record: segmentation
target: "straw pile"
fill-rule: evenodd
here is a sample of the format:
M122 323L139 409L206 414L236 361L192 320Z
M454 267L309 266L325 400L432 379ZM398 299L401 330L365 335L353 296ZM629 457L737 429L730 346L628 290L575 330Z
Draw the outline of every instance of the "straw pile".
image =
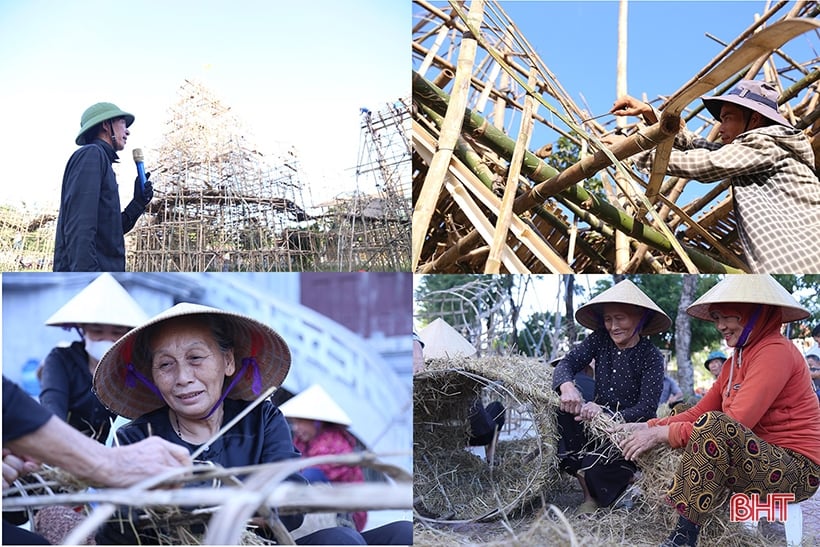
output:
M499 510L482 518L461 521L417 518L414 533L414 545L469 545L526 546L533 545L602 547L611 545L656 546L666 538L677 522L677 513L665 503L666 491L678 466L682 452L662 445L642 456L638 462L640 471L634 484L611 509L598 510L593 517L574 514L574 506L581 503L582 496L575 480L559 472L553 463L537 481L543 491L538 494L531 490L514 500L521 508L531 510L510 513ZM435 408L435 394L446 400L457 399L474 386L463 380L457 391L457 378L470 375L442 368L447 365L469 367L471 371L483 370L486 377L510 381L508 389L517 391L521 398L531 397L537 408L532 414L538 423L552 423L552 431L542 445L550 461L555 462L554 416L558 399L549 387L550 383L533 372L534 360L505 358L499 363L499 371L495 374L488 370L483 359L434 364L433 369L416 380L416 395L427 395L428 400L415 402L415 422L421 421L419 411L428 412ZM729 522L728 506L724 506L701 529L699 546L768 547L784 544L782 528L777 525L761 526L759 534L755 535L741 524ZM415 468L414 491L418 505L422 487L450 485L445 476L476 473L471 479L462 478L461 487L466 489L478 482L476 468L447 466L448 461L454 463L467 451L463 449L442 455L438 465L438 483L421 472L432 468L428 463L421 463L418 443L415 452ZM602 414L587 424L592 446L606 440L617 443L619 437L608 432L621 419ZM496 466L492 478L497 486L507 477ZM493 506L488 492L471 492L487 505ZM526 497L539 498L543 507L523 503ZM452 501L460 494L444 491L441 496ZM545 376L551 376L552 369L541 364ZM576 490L569 496L562 492L569 485ZM452 383L434 382L452 377ZM510 375L516 366L520 369L517 375ZM416 443L427 440L417 434ZM486 522L490 516L499 517L496 521ZM440 402L437 407L447 406Z
M516 356L492 356L480 358L457 358L428 361L427 370L414 378L414 504L420 518L433 521L468 522L490 519L524 508L560 477L555 452L557 433L553 405L557 403L557 396L551 388L552 369L540 360ZM479 397L484 405L499 400L506 409L506 423L499 440L492 466L481 456L468 450L469 424L468 413L471 403Z
M411 476L405 470L382 461L373 453L351 453L290 460L228 469L212 464L177 469L125 489L99 489L91 491L64 472L52 469L48 481L42 477L28 484L16 480L16 489L4 489L3 508L11 511L46 508L49 517L48 525L58 543L80 544L93 542L94 532L106 519L114 525L110 534L112 538L119 532L131 543L139 542L142 536L157 544L271 544L269 540L246 529L246 523L265 517L274 529L270 532L280 544L293 540L271 509L276 507L281 515L296 513L344 513L357 510L410 508ZM397 481L340 485L332 488L290 483L284 479L300 468L324 463L367 467L379 470ZM100 503L85 519L66 519L67 513L58 506L85 506L91 502Z

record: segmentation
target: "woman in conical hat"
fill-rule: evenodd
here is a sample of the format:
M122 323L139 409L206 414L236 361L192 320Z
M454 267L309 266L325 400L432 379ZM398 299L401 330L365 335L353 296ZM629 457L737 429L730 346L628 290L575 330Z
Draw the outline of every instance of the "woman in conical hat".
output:
M294 439L294 445L305 458L320 455L350 453L357 450L359 442L348 429L352 422L347 414L319 384L314 384L287 401L279 407L290 423ZM364 482L364 474L361 467L324 464L302 470L302 474L311 482L336 482L359 483ZM361 511L350 514L358 532L363 530L367 520L367 511Z
M202 305L181 303L157 315L120 338L102 359L94 377L94 388L101 401L111 410L134 420L117 431L119 444L132 444L153 434L191 450L201 450L200 458L227 468L275 462L298 457L285 417L264 394L281 385L290 369L291 355L287 344L276 331L252 317ZM156 530L141 530L138 539L128 527L124 531L117 522L109 521L97 535L97 544L123 543L140 544L157 541ZM344 544L364 541L359 533L348 528L334 527L316 531L297 540L301 544ZM280 518L289 529L295 529L303 522L300 514ZM247 412L227 431L216 437L221 428ZM261 535L269 534L263 525L254 530ZM305 482L298 473L288 480Z
M622 444L624 455L633 460L657 444L665 444L685 450L668 494L670 503L680 514L677 525L665 545L696 545L701 523L732 493L749 495L792 494L797 502L810 498L820 487L820 406L811 386L808 370L799 349L781 334L782 324L807 318L810 314L770 275L729 275L690 306L686 312L693 317L713 322L733 353L724 365L714 385L694 407L678 415L641 424L627 424L621 428L631 432Z
M644 335L659 333L670 327L671 319L630 280L623 280L580 307L575 314L576 321L593 331L586 339L571 350L556 367L553 376L553 386L560 394L559 426L566 452L559 454L562 469L579 478L586 497L578 511L584 513L610 505L627 489L636 469L634 465L619 458L607 459L587 454L582 450L588 441L582 422L592 420L599 412L619 413L627 422L644 421L655 417L664 377L664 358ZM595 364L595 398L586 402L572 378L594 360Z
M80 338L66 347L60 346L52 348L39 367L38 372L41 387L39 401L46 409L85 435L101 443L105 443L116 415L105 407L92 392L92 378L101 357L117 340L135 326L145 321L148 317L139 305L111 274L103 272L64 304L46 320L45 325L76 331ZM72 507L53 505L38 510L32 523L34 530L56 544L86 517L85 512L77 512Z
M108 436L111 422L117 416L106 409L92 392L92 377L103 354L122 336L135 326L145 321L148 317L138 304L110 273L102 273L49 317L45 324L76 331L81 339L66 347L54 347L44 360L38 373L41 385L40 402L53 413L83 433L101 442L105 442Z

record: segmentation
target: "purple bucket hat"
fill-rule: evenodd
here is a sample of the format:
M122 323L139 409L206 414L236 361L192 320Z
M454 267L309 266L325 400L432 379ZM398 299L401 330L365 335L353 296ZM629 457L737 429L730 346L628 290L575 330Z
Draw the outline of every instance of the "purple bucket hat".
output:
M703 104L716 120L720 121L720 111L723 103L730 103L748 108L781 125L788 127L793 127L778 111L778 100L779 94L773 85L767 82L751 80L742 80L733 88L723 96L702 97Z

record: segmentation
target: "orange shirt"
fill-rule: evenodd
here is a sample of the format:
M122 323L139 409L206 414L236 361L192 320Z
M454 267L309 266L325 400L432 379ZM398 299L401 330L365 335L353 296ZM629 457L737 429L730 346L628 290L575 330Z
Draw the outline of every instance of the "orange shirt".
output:
M766 442L803 454L820 465L820 408L804 358L795 346L778 332L766 335L749 347L736 351L734 366L730 356L713 386L695 406L679 415L649 420L648 425L670 425L668 439L670 446L677 448L687 445L693 429L693 421L706 412L720 410L736 421L746 426Z

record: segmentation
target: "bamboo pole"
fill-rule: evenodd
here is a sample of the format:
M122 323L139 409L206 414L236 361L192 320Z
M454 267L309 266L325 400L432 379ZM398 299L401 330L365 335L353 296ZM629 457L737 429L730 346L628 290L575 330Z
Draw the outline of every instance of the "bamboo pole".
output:
M548 197L568 189L611 163L606 152L600 150L560 173L527 151L521 173L534 182L542 181L525 194L516 199L513 210L518 214L541 203ZM609 150L619 160L651 148L663 140L672 139L679 127L679 117L662 116L660 122L634 134ZM514 147L512 139L487 123L483 117L468 110L464 119L464 130L471 132L473 136L500 154L509 157ZM646 238L646 233L654 234L648 241L652 247L665 252L674 252L674 245L659 232L633 219L610 204L605 204L596 198L596 202L615 211L607 211L607 216L637 239ZM414 73L413 78L413 92L416 100L425 104L437 112L447 111L447 94ZM478 242L478 235L472 232L459 240L433 262L427 264L421 269L421 273L430 273L455 262L457 256L472 249ZM701 263L700 268L709 271L724 272L729 267L688 248L684 253ZM630 220L622 223L621 214ZM640 229L635 230L636 222ZM660 239L666 244L659 244Z
M424 76L428 70L437 54L449 30L445 25L442 25L439 30L432 46L428 50L427 54L419 68L419 73Z
M479 179L486 188L492 189L495 176L484 160L467 141L460 137L454 151L455 156ZM570 233L565 223L539 204L531 210L538 216L542 218L554 228L561 231L562 235L569 237ZM576 243L584 253L595 261L603 264L607 261L581 237ZM419 104L420 109L431 119L436 126L440 127L444 119L424 104ZM422 132L426 132L426 128L422 128L418 120L414 120L413 132L414 136L420 136ZM519 191L526 192L529 188L519 182ZM584 221L593 224L588 218L589 214L584 211ZM568 201L564 206L573 207L579 207ZM604 232L608 237L612 237L612 230ZM454 214L453 219L456 223L461 220ZM605 224L604 228L608 229Z
M460 46L457 71L450 102L440 136L438 149L427 172L413 215L412 224L412 271L416 270L427 230L451 160L453 148L461 130L462 121L465 115L470 80L477 47L477 40L469 35L464 35ZM468 23L480 23L483 17L483 0L472 0L468 16Z
M646 242L652 247L666 254L674 251L673 247L665 236L656 230L634 219L613 205L601 200L598 196L589 193L579 185L575 185L563 191L561 195L595 212L606 223L628 233L632 237L639 241ZM465 254L475 247L480 239L478 232L474 230L452 243L447 250L434 260L421 267L420 273L425 274L440 271L457 260L459 256ZM715 273L743 273L743 270L731 267L717 261L695 249L684 247L686 253L701 271Z
M509 167L506 185L501 204L493 240L490 247L490 253L486 262L484 272L486 274L499 274L501 250L505 243L513 213L512 208L518 186L518 181L521 169L522 160L530 142L532 127L532 114L535 107L532 95L528 94L526 98L517 140ZM528 83L532 87L535 82L535 68L531 67Z
M560 173L537 185L526 195L518 199L515 207L516 211L525 210L551 196L560 192L593 175L602 169L612 164L610 157L602 150L598 150L592 155L576 163ZM617 159L624 159L640 152L648 150L663 142L671 140L677 132L679 126L677 117L671 118L662 116L660 122L629 136L621 142L609 148L609 152Z
M782 105L789 100L797 96L801 91L820 79L820 69L815 68L803 78L797 81L789 87L783 90L778 100L778 104Z
M445 186L472 224L483 240L488 242L492 240L492 227L471 196L477 197L488 210L497 215L500 209L500 201L467 167L455 161L445 181ZM563 260L533 228L519 217L514 215L511 219L510 229L522 244L529 249L538 261L554 273L572 273L571 268ZM426 132L414 129L413 136L416 152L428 161L432 158L435 142ZM516 254L505 245L503 249L502 261L509 272L516 273L530 273L528 269ZM414 127L418 128L418 124L414 120Z
M486 145L495 152L507 158L511 157L514 149L514 141L500 129L489 123L485 118L467 108L463 122L463 131ZM414 72L412 80L414 99L428 107L440 115L444 115L448 108L448 94ZM537 156L526 150L520 174L537 183L558 175L558 170L543 162Z
M705 76L718 64L726 57L731 54L736 47L750 36L762 25L771 18L774 14L785 6L789 2L782 0L774 6L762 16L756 22L737 37L729 44L725 48L691 79L685 84L674 94L666 100L660 108L662 110L669 104L675 102L679 95L684 94L688 88L696 83Z
M520 110L524 107L513 100L507 100L504 90L511 90L509 73L506 70L501 72L498 88L490 90L490 97L495 99L494 107L497 111L501 107L498 124L494 117L493 120L499 129L503 129L504 111L506 107ZM545 118L542 114L534 116L535 120L566 138L577 144L581 142L574 132L570 132L556 124L550 119ZM456 67L440 56L435 56L435 64L443 71L448 70L452 73ZM471 83L477 91L483 91L486 87L486 83L473 76ZM413 50L423 54L427 51L424 47L414 42L412 45ZM440 88L446 87L443 85L439 85L434 78L433 83ZM577 117L584 118L580 113ZM539 84L537 87L546 87ZM505 105L504 109L499 105ZM513 68L518 69L515 65Z
M626 80L627 72L628 0L619 0L617 57L616 64L616 98L626 95L628 89ZM629 262L629 254L630 248L627 235L620 231L615 232L615 258L614 269L615 273L621 273ZM625 176L620 170L614 174L614 180L619 187L626 191L628 186L628 182ZM622 117L616 117L616 126L623 129L626 125L626 119Z

